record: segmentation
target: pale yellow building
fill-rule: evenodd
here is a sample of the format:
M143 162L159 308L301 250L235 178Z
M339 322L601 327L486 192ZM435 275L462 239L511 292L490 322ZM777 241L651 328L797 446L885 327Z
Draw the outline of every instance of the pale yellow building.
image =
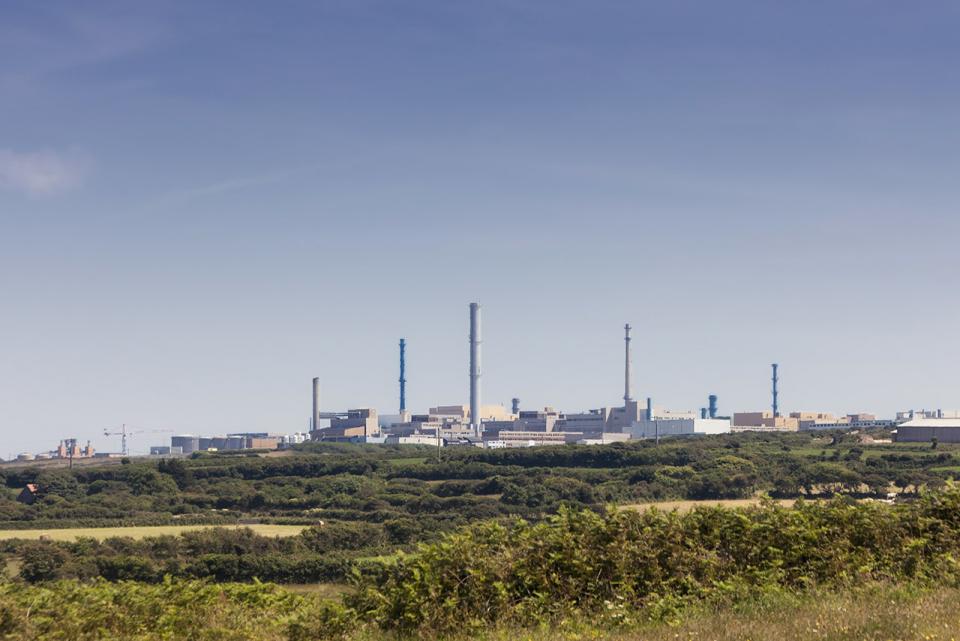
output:
M733 426L745 428L755 427L777 429L787 431L798 431L800 426L800 420L794 416L786 417L781 416L775 417L772 411L766 410L758 412L742 412L734 413L733 420Z

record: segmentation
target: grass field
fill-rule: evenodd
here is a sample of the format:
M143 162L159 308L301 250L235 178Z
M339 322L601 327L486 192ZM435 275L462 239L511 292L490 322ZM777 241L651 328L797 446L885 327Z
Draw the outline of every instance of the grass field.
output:
M303 530L304 526L290 525L251 524L253 525L233 526L191 525L187 526L143 526L96 528L76 528L33 530L0 530L0 540L20 539L37 540L41 538L58 541L72 541L82 537L101 540L113 537L128 537L136 539L166 535L178 535L184 532L220 527L232 529L242 528L250 528L258 534L266 536L295 536Z
M321 598L338 600L353 590L349 585L333 583L317 583L315 584L284 584L283 589L287 591L302 595L313 595Z
M475 637L484 641L582 641L588 639L599 641L760 641L771 639L786 641L953 641L960 639L960 591L950 587L933 590L880 585L841 594L779 595L679 616L677 620L643 625L631 631L607 631L573 623L570 630L549 629L530 631L506 630ZM363 641L374 638L360 635Z
M762 500L759 498L744 499L708 500L681 500L621 505L619 509L645 510L653 506L664 511L677 510L681 512L689 511L697 507L724 507L728 508L747 507L759 504ZM788 507L793 505L794 499L782 499L775 501L780 505Z

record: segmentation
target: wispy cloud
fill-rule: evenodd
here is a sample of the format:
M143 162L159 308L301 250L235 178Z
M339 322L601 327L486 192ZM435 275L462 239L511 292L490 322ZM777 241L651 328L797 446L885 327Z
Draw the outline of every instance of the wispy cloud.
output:
M89 160L82 154L75 152L35 151L29 152L19 152L8 149L0 149L0 188L15 190L35 196L49 195L80 185L88 172Z

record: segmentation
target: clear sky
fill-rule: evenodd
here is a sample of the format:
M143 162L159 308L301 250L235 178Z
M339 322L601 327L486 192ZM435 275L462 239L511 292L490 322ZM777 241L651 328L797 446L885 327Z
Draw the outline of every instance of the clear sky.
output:
M782 364L782 409L890 413L906 407L960 407L960 214L960 4L934 1L688 2L513 0L214 2L92 2L5 0L0 15L0 455L48 449L67 436L117 450L119 441L97 435L121 424L180 432L293 431L308 425L311 376L322 377L324 410L368 406L397 411L397 339L408 339L408 406L467 402L467 303L479 300L484 314L484 401L576 410L617 403L622 393L622 325L634 325L635 395L678 409L696 409L717 392L722 413L769 405L769 363ZM133 437L135 451L166 439L155 434Z

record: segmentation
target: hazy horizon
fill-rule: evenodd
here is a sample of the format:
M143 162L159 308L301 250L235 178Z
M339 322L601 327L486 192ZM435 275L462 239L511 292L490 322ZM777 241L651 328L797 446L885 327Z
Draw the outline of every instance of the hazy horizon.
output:
M957 275L960 91L956 79L960 6L946 2L730 3L504 0L479 3L352 1L130 4L11 1L0 7L0 323L5 338L0 367L0 456L51 449L63 438L90 439L101 451L120 449L102 430L126 425L195 433L304 430L310 415L310 378L320 376L324 410L371 406L386 414L397 412L398 338L407 338L408 409L467 402L467 305L483 304L483 401L575 411L622 403L622 324L634 326L634 395L666 407L695 410L716 392L722 414L770 407L770 362L780 363L782 411L873 412L886 418L902 408L960 409ZM167 440L160 434L130 440L135 453Z

